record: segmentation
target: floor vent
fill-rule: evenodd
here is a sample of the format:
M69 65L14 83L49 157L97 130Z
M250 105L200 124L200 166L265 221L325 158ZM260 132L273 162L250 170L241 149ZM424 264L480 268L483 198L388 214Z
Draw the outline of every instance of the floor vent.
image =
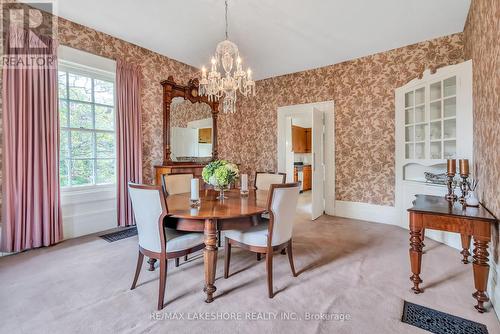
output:
M109 242L112 242L120 240L131 237L137 235L137 231L136 227L131 227L133 228L129 228L115 232L110 233L102 235L100 237L105 240Z
M404 301L404 306L402 320L405 323L409 324L436 334L488 334L487 328L485 325L445 313L419 305Z

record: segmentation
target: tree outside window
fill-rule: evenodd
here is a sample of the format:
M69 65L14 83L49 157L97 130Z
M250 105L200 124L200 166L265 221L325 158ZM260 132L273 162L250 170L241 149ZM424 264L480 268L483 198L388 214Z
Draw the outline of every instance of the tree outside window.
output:
M115 147L115 107L114 81L97 75L85 74L61 67L58 74L59 97L60 135L60 181L61 187L68 187L113 184L116 180L115 164L116 160Z

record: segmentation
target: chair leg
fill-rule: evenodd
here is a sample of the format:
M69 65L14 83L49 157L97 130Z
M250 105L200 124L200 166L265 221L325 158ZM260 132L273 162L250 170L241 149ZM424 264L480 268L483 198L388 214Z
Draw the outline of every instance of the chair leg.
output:
M266 254L266 266L267 276L268 294L269 298L273 298L273 281L272 262L273 252L271 251Z
M180 262L180 259L179 258L175 258L175 267L178 267Z
M162 308L163 310L164 300L165 288L166 284L167 272L167 261L168 260L164 259L160 261L160 274L159 287L158 304L158 308L159 312Z
M219 230L217 234L218 244L217 246L220 248L221 246L221 231Z
M290 240L286 248L287 249L288 257L291 269L294 278L295 276L296 278L297 274L295 270L293 259L292 246L292 241Z
M231 245L229 241L229 238L225 237L225 243L224 250L225 254L224 269L224 278L227 279L229 275L229 271L231 252Z
M258 262L259 261L261 260L261 254L259 253L257 253L256 257Z
M135 274L131 288L131 290L135 289L138 278L141 270L144 258L144 254L142 254L139 250L138 255L137 264Z

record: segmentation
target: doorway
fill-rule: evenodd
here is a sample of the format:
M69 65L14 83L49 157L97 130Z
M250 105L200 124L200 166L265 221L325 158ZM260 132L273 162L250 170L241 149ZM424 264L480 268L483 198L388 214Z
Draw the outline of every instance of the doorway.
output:
M299 182L301 193L299 198L298 213L313 220L325 213L334 215L335 192L334 139L334 101L323 102L288 106L278 108L278 171L287 173L287 182Z

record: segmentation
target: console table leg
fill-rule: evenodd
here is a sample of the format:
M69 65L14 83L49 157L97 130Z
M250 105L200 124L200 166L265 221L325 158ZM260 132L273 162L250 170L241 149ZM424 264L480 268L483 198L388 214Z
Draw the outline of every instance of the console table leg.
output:
M205 284L204 291L206 294L206 298L205 302L210 303L213 301L213 295L216 290L214 283L215 279L217 256L217 237L216 220L212 219L206 219L204 228L205 242L204 256L205 278Z
M423 282L419 276L421 271L422 249L422 243L421 239L422 233L422 219L421 215L411 214L410 217L410 246L409 253L411 264L411 269L413 274L410 278L414 285L412 288L413 292L417 294L424 292L419 288L419 284Z
M461 241L463 250L460 252L462 255L463 256L462 263L467 264L469 263L468 258L471 255L469 250L470 248L471 236L466 234L461 234Z
M473 261L473 267L474 281L476 292L472 295L477 301L477 305L475 305L476 310L481 313L485 312L484 303L490 301L486 293L489 270L488 257L489 256L488 249L488 241L481 240L477 240L475 236L474 240Z
M424 242L425 236L425 228L422 228L421 233L421 243L423 249L425 246Z

